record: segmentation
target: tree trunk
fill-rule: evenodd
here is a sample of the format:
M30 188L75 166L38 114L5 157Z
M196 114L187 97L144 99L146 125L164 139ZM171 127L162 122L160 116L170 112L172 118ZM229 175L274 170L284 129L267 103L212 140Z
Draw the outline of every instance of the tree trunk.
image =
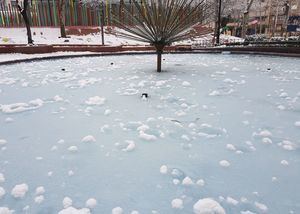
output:
M242 27L242 38L245 38L246 36L247 29L248 25L249 13L251 7L254 1L255 0L249 0L247 4L247 6L243 16Z
M30 23L27 16L28 15L24 16L23 17L23 18L25 22L27 33L28 44L33 44L32 35L30 25Z
M105 43L104 38L104 23L105 25L104 21L105 23L104 14L104 10L105 12L104 7L103 1L101 1L101 35L102 45L106 44Z
M161 69L162 65L161 67L162 63L162 55L164 47L164 45L158 44L159 45L155 45L156 50L157 54L157 72L161 72L162 71Z
M162 58L162 51L157 51L157 72L161 72L161 66L162 62L161 64Z
M241 37L244 38L246 37L248 24L247 21L248 23L249 13L250 12L245 12L243 16L242 27L242 33Z
M59 20L60 28L61 38L67 38L65 28L64 13L65 0L59 0Z
M279 1L277 0L276 12L273 28L272 33L272 37L276 34L277 30L278 15L279 13Z
M287 33L288 22L290 10L290 4L291 4L290 0L287 0L284 5L284 17L285 15L284 22L284 26L282 27L281 36L283 36L283 34L285 37L286 39L288 32ZM284 35L284 30L285 31L285 35Z
M60 28L61 38L67 38L66 34L65 27L64 23L61 21L60 22Z
M218 19L217 24L216 41L216 45L220 45L220 38L221 22L221 6L222 2L223 1L219 0L218 5L218 17L217 15Z
M272 10L272 6L273 0L269 0L268 5L268 19L267 24L268 22L267 33L269 37L271 33L271 20Z
M28 44L33 44L32 36L31 31L30 24L30 20L29 20L27 12L28 8L28 0L24 0L23 3L23 8L20 6L18 0L16 2L18 9L24 20L26 26L27 34Z

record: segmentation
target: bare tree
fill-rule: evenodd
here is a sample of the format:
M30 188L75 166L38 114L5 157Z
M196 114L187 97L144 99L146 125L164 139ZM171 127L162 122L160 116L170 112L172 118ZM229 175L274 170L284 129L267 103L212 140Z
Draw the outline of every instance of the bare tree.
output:
M286 0L283 6L285 8L283 9L284 15L284 27L283 27L281 32L281 36L283 36L285 30L286 33L285 36L287 36L287 32L288 22L290 11L290 1L288 0Z
M67 37L65 27L65 0L58 0L58 6L59 20L60 28L61 38L65 38Z
M133 19L133 26L129 26L122 22L116 18L116 22L118 23L120 28L125 31L117 31L118 34L126 38L148 43L155 47L157 55L157 72L161 72L161 59L164 48L169 45L177 41L183 40L189 37L189 29L196 24L203 20L198 19L199 11L205 11L205 5L204 0L199 1L191 0L150 0L143 3L142 4L136 0L132 0L136 12L135 14L131 13L131 9L127 4L124 8L124 12Z
M23 9L20 5L18 0L16 0L16 4L19 11L22 16L26 26L27 34L28 44L33 44L32 35L30 25L30 21L28 15L29 4L28 0L23 0Z
M214 23L214 34L213 41L211 42L215 43L216 35L217 37L218 31L217 33L218 28L219 2L221 1L217 0L208 0L207 3L209 2L211 5L209 14L211 15L205 20L209 23ZM220 15L222 20L222 17L227 17L231 15L233 11L234 7L235 9L236 0L222 0L221 3L221 8Z
M101 35L102 45L106 44L105 43L104 36L104 28L105 20L104 15L105 7L104 9L105 5L104 0L81 0L81 3L86 4L93 8L97 10L100 10L101 12L101 21L100 19ZM120 0L120 3L124 4L124 0Z
M247 30L248 25L249 15L250 9L254 1L255 0L247 0L245 11L243 13L242 28L242 38L245 38Z

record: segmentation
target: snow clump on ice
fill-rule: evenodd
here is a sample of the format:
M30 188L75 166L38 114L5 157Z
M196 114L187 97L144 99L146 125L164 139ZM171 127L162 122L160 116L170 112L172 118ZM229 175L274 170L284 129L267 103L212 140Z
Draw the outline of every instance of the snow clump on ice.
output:
M0 214L13 214L14 212L15 211L8 209L10 208L4 207L0 207Z
M182 199L175 198L177 199L173 199L171 203L172 207L172 208L177 209L182 209L183 207L183 203Z
M96 141L95 137L91 135L86 135L88 136L83 137L81 141L82 142L87 142L85 143L90 142L96 142Z
M194 183L190 177L185 177L182 181L182 185L189 186L194 184Z
M4 198L3 197L6 193L4 188L0 186L0 199ZM0 211L0 213L1 213L1 212Z
M39 204L43 202L44 200L44 196L42 195L40 195L36 197L35 196L35 200L34 198L35 203Z
M64 198L62 204L63 202L63 207L66 208L71 207L73 202L71 198L67 197Z
M226 168L230 166L230 164L227 160L223 160L219 162L219 165L223 167L227 167Z
M254 203L257 208L259 209L264 213L268 211L268 207L264 204L257 202Z
M122 214L123 213L123 209L120 207L116 207L112 209L112 214Z
M190 86L191 86L191 83L190 83L186 81L184 81L183 83L182 81L182 86L187 86L185 87Z
M0 105L0 110L4 113L9 114L22 112L26 111L33 110L37 109L43 106L44 102L44 101L40 99L37 99L29 101L29 103L16 103L5 105Z
M280 146L285 150L291 151L296 149L296 144L293 143L287 140L283 140L282 142L278 144Z
M293 124L297 127L300 127L300 121L297 121Z
M70 207L66 208L58 212L60 213L57 214L91 214L90 210L87 208L77 209L73 207Z
M136 146L134 142L134 141L127 140L125 141L127 144L126 149L125 147L122 151L126 152L130 152L134 150Z
M97 203L97 200L93 198L91 198L87 200L86 203L86 207L91 208L91 209L96 207Z
M76 146L71 146L68 148L68 152L69 151L74 153L78 151L78 147Z
M18 198L23 198L25 196L28 191L28 189L29 189L27 184L23 183L24 184L14 185L16 186L12 189L11 194L13 197Z
M163 174L167 174L168 170L168 167L166 165L162 165L160 168L160 173Z
M88 105L103 105L105 103L106 99L102 97L96 96L92 97L91 97L86 101L84 102Z
M193 209L195 214L225 214L225 210L223 208L219 203L214 200L210 198L203 198L205 199L201 199L196 203L194 204Z
M1 183L5 182L5 178L3 174L1 172L0 175L0 183Z
M0 139L0 146L7 144L7 141L4 139Z
M37 195L41 195L45 193L45 188L42 186L40 186L36 188L35 194Z
M153 135L147 134L145 132L141 131L139 133L139 138L140 138L147 141L154 141L158 138L157 137Z

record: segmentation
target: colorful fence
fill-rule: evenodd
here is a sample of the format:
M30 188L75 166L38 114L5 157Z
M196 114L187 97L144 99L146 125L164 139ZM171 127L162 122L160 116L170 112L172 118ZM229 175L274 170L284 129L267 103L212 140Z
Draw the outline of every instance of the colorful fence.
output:
M114 0L104 0L104 5L95 5L92 7L88 5L80 3L80 0L65 0L65 26L99 26L101 22L102 14L104 17L104 25L107 26L115 25L116 24L113 18L113 15L123 23L132 24L132 20L130 20L128 16L125 15L123 7L124 7L124 3L120 3ZM31 5L30 8L31 26L39 27L40 26L51 26L55 27L59 26L59 0L30 0ZM6 4L0 1L0 27L19 27L24 26L23 20L14 2L11 4ZM128 5L131 9L131 13L135 13L133 6ZM124 1L128 4L133 4L132 1ZM199 18L201 15L201 11L199 11ZM142 3L145 0L141 0Z
M104 15L105 26L113 25L112 14L117 14L118 17L124 21L126 21L126 17L122 13L122 5L118 4L113 4L108 0L106 0L102 9L100 5L92 8L87 5L83 4L78 0L65 0L65 26L99 26L101 21L101 16ZM32 0L30 9L31 21L31 26L59 26L58 0ZM24 26L22 18L17 9L16 5L10 4L5 4L0 2L0 27L17 27Z

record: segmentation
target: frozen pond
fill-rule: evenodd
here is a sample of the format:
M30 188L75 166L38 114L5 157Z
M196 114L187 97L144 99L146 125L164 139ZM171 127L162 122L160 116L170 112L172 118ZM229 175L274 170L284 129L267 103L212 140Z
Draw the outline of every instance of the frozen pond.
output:
M158 213L162 214L173 213L232 213L250 214L255 213L300 213L300 60L296 58L264 57L260 56L199 54L195 55L164 55L163 68L165 72L159 74L154 71L156 55L82 58L24 63L0 67L0 213L9 213L8 208L16 213L31 213L46 214L59 213L113 213ZM149 99L141 99L141 93L148 93ZM209 212L209 206L215 206L217 212Z

